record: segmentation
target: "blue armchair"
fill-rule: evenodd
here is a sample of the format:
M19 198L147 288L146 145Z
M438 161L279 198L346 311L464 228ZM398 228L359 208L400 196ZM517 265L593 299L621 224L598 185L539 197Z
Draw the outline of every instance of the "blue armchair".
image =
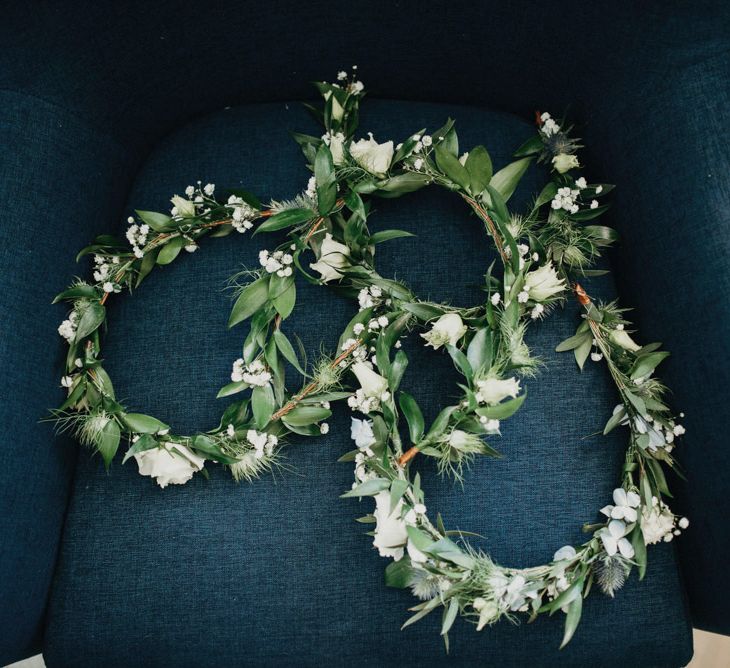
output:
M730 153L726 137L730 121L730 12L723 3L623 3L452 2L446 5L373 0L365 6L286 2L143 3L15 3L4 12L0 57L0 241L2 336L0 360L7 373L0 415L0 664L43 651L48 666L400 666L485 664L503 666L683 666L691 657L691 626L729 634L730 472L726 456L730 365L726 358L730 328ZM64 311L49 302L81 268L73 262L75 252L96 234L122 229L130 208L164 209L168 196L198 179L247 188L263 197L289 196L302 189L309 175L287 130L316 131L298 101L313 96L308 83L355 63L371 91L362 108L361 129L394 138L453 116L465 144L486 143L498 165L528 136L534 108L568 113L585 137L588 177L618 184L609 221L622 234L611 277L592 279L589 292L634 307L642 341L661 340L673 354L662 370L688 427L680 457L689 480L675 482L676 506L693 524L677 543L652 547L646 580L631 579L613 601L596 593L587 600L581 626L570 645L560 652L561 615L517 627L504 623L477 634L469 623L456 623L448 656L431 618L400 632L411 596L383 585L383 563L354 519L359 502L337 498L351 484L351 470L335 460L348 449L348 415L336 413L329 436L289 447L288 472L239 487L222 472L162 491L118 458L109 471L38 419L59 402L62 346L55 331ZM594 364L579 375L571 359L551 351L574 330L578 312L571 306L534 329L530 345L547 360L544 372L528 384L532 398L498 443L505 458L476 463L460 490L422 463L427 493L449 524L479 532L498 561L521 566L546 561L557 546L579 540L581 527L609 497L622 464L623 434L587 439L617 402L603 368ZM245 331L226 331L225 279L269 241L247 236L208 241L197 254L156 272L136 295L115 298L105 350L118 394L183 430L211 428L222 409L214 394L227 377ZM378 251L381 273L406 279L419 293L465 305L479 300L479 273L490 253L473 219L445 192L426 191L414 197L378 202L377 221L417 233L415 240ZM352 307L335 295L303 286L292 326L310 352L334 341ZM413 345L407 383L430 415L447 399L452 378L447 360ZM515 202L527 202L537 176L516 192Z

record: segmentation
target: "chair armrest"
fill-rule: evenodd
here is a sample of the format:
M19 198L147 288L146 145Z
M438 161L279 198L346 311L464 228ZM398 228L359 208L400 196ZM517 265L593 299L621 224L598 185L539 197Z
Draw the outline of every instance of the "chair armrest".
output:
M0 364L5 374L3 399L0 403L0 626L0 665L4 665L37 651L47 596L50 588L76 454L64 438L54 442L52 426L38 421L63 400L59 382L65 351L56 329L64 314L63 306L51 306L51 300L80 269L74 264L75 253L96 234L110 229L114 211L120 212L130 167L126 153L117 144L51 104L7 90L0 92L0 208L4 212L0 230L0 269L3 283L0 299L4 335L0 339Z

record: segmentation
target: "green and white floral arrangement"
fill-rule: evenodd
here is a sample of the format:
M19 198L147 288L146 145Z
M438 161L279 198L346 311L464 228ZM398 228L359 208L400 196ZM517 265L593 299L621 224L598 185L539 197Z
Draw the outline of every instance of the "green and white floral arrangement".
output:
M135 457L141 474L154 477L160 486L185 483L210 460L228 466L236 480L249 480L277 465L288 436L327 434L332 401L346 400L353 412L351 435L356 448L340 458L355 464L355 481L344 497L374 497L375 511L358 521L373 524L373 546L393 561L385 570L388 586L410 588L419 601L405 627L441 607L443 639L459 614L474 622L478 630L501 619L565 612L564 646L573 637L592 583L612 597L635 567L642 579L647 567L646 546L678 535L689 523L670 512L664 467L677 468L671 451L684 430L663 400L667 388L652 374L667 354L658 344L638 345L629 333L631 326L616 303L594 303L575 280L600 271L591 268L603 249L617 238L612 228L591 223L608 208L599 201L613 187L576 178L578 143L563 124L546 113L536 115L538 131L515 152L515 160L495 172L488 151L481 145L461 154L453 121L430 133L421 129L400 143L354 138L364 86L352 75L340 71L336 83L317 83L324 108L308 107L325 129L322 137L294 134L314 174L305 191L290 201L272 201L266 207L252 194L237 189L218 201L214 184L189 186L184 197L174 195L170 215L140 210L129 221L126 243L104 234L78 255L94 254L93 282L78 280L55 299L71 302L71 312L58 329L69 345L63 382L69 397L53 414L62 428L72 428L82 443L99 452L108 468L122 441L130 443L123 461ZM551 563L529 568L505 568L465 541L465 532L447 531L439 515L429 520L421 478L409 470L416 454L435 458L440 472L460 478L474 456L498 454L485 439L499 436L501 422L511 417L526 400L520 379L536 374L539 363L523 340L528 326L564 302L572 292L584 309L576 334L557 346L557 351L572 351L581 370L589 358L607 365L621 400L602 432L628 426L629 438L621 480L599 521L583 527L589 536L583 544L558 548ZM203 237L288 230L286 243L259 253L259 269L243 272L228 326L251 321L242 352L218 397L245 396L227 406L216 429L190 436L172 434L168 425L151 416L130 412L119 402L101 360L101 337L109 295L138 287L153 268L173 262L183 250L194 253ZM396 197L435 185L459 195L483 225L498 253L501 267L485 267L485 303L467 309L421 300L404 283L380 276L375 269L376 245L409 235L399 230L369 231L370 197ZM358 302L358 310L340 337L337 351L307 366L281 327L296 306L296 276L315 284L332 284ZM443 409L428 429L415 398L398 388L409 364L400 340L415 329L433 350L445 350L462 376L460 401ZM548 164L551 177L525 214L510 213L506 205L527 169L536 161ZM286 389L285 365L299 372L303 383L296 393ZM410 443L406 447L400 436L401 417L407 422Z

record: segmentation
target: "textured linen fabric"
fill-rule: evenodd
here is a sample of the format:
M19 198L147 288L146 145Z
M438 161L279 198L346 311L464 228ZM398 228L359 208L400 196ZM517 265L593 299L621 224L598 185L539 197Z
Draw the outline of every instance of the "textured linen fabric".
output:
M127 154L119 145L53 106L11 91L0 92L0 205L4 213L0 228L0 268L4 285L0 293L0 315L3 324L0 351L5 383L0 409L2 432L0 452L0 575L0 664L15 661L39 646L45 606L54 566L77 448L63 437L54 440L52 426L38 421L64 399L59 383L64 358L56 331L64 309L49 304L78 268L72 258L90 237L112 224L108 207L120 206L124 192L122 175L129 167ZM104 178L99 169L105 163L117 177Z
M503 666L681 666L690 659L691 637L672 545L652 546L648 576L640 584L634 576L613 601L595 591L586 602L582 625L569 647L559 652L563 615L517 626L504 623L478 633L460 619L451 633L451 654L443 652L438 613L401 632L412 594L384 587L383 570L390 560L380 558L355 518L372 511L373 500L338 499L352 483L352 464L336 464L337 457L351 449L348 408L337 406L329 436L290 441L284 471L249 484L235 485L224 471L214 470L208 482L199 476L184 486L161 489L118 456L109 474L83 452L79 460L48 617L44 655L49 666L155 666L283 665L378 666L464 665L468 660ZM587 437L601 427L617 400L604 366L589 363L580 375L571 355L552 352L557 343L573 333L579 319L574 304L531 328L530 343L547 365L537 379L525 381L530 399L493 443L505 456L500 460L479 458L461 487L438 477L429 461L418 462L431 513L441 512L448 527L474 531L486 538L470 540L502 563L524 566L547 561L560 545L582 541L581 523L595 521L620 476L626 434L619 430L607 438ZM239 351L248 326L225 330L231 298L223 290L226 278L242 266L256 266L258 249L276 245L277 238L235 234L225 239L207 239L196 253L156 270L134 296L114 296L103 355L119 396L129 398L130 408L158 416L179 432L213 428L226 402L214 398ZM304 188L309 174L286 130L314 131L298 103L236 107L193 122L165 140L147 161L130 195L129 208L166 209L168 196L199 178L223 186L243 186L261 196L289 197ZM375 262L382 275L405 279L421 296L468 306L485 297L478 287L494 252L477 221L454 195L433 189L392 201L375 201L372 229L402 228L419 236L379 245ZM367 100L360 128L374 131L376 138L403 137L421 126L438 127L448 115L455 117L463 147L485 142L498 168L533 130L517 117L467 107ZM330 349L357 306L326 288L298 282L298 304L284 331L299 334L311 358L323 344ZM428 350L412 334L406 346L411 360L403 386L414 393L429 419L455 395L457 378L445 353ZM535 169L514 197L524 205L540 181ZM609 278L587 285L593 293L608 298L615 293Z

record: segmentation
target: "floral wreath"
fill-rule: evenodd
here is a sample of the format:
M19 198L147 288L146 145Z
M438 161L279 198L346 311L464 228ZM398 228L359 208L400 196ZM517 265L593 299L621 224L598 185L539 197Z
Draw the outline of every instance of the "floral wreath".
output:
M630 324L616 303L594 303L575 278L603 273L591 268L602 249L617 239L612 228L589 223L608 209L598 201L613 187L576 178L578 142L566 126L546 113L536 113L537 133L514 153L516 160L494 173L488 151L480 145L460 155L453 120L430 134L421 129L399 144L354 138L364 85L353 75L340 71L337 83L317 83L324 109L307 106L326 131L322 138L294 133L313 173L306 191L290 201L272 201L267 207L247 191L232 190L219 202L213 184L188 186L185 197L173 196L170 215L146 211L129 218L126 243L104 234L78 255L94 254L93 283L79 280L55 298L71 302L73 308L58 330L69 345L63 384L69 397L53 414L62 428L72 428L81 442L99 452L108 468L123 438L130 443L123 461L135 457L141 474L154 477L160 486L185 483L210 460L228 466L236 480L249 480L277 465L287 436L327 434L331 401L345 400L362 418L352 417L351 436L357 448L340 459L355 463L355 481L344 497L375 497L375 511L358 521L374 524L373 543L380 555L394 560L385 570L387 586L410 588L419 601L404 627L441 607L444 642L458 614L474 622L477 630L518 614L565 613L564 647L577 629L584 599L594 583L612 597L635 566L643 579L647 566L646 545L673 539L689 522L674 515L663 500L670 495L663 468L677 468L671 451L684 430L664 402L665 387L652 373L667 355L657 343L639 346L629 334ZM576 334L558 345L556 351L572 351L581 370L587 360L606 363L621 398L602 433L627 425L629 437L621 479L610 504L600 510L603 520L583 527L590 536L582 545L560 547L550 563L529 568L511 568L495 564L486 553L465 543L463 532L447 531L439 515L434 524L428 516L419 474L410 475L410 463L417 454L434 458L441 473L459 478L475 456L498 454L484 439L499 435L501 421L510 418L526 400L519 379L536 374L539 363L523 340L528 324L547 315L572 292L584 309ZM234 361L230 381L217 396L247 395L227 406L216 429L191 436L174 435L167 424L151 416L129 412L116 399L111 381L100 362L100 336L109 295L137 287L155 266L169 264L184 250L193 253L204 236L218 237L253 230L253 234L288 229L287 242L259 253L259 268L234 276L237 293L228 326L251 320L241 359ZM485 275L485 304L467 309L421 300L403 283L379 276L373 263L377 244L409 235L400 230L368 231L369 197L397 197L433 184L460 196L484 226L500 257L501 273L490 266ZM314 284L334 284L358 301L359 309L340 337L336 353L306 366L281 328L296 304L295 273ZM409 363L400 340L415 328L433 350L445 349L462 377L460 402L444 408L427 429L416 399L398 388ZM525 214L509 213L507 202L532 162L548 163L551 177ZM284 382L287 363L304 378L300 391L291 393ZM401 415L407 422L410 446L403 445L399 431ZM306 271L301 256L312 251L316 259ZM358 383L348 389L346 377Z

